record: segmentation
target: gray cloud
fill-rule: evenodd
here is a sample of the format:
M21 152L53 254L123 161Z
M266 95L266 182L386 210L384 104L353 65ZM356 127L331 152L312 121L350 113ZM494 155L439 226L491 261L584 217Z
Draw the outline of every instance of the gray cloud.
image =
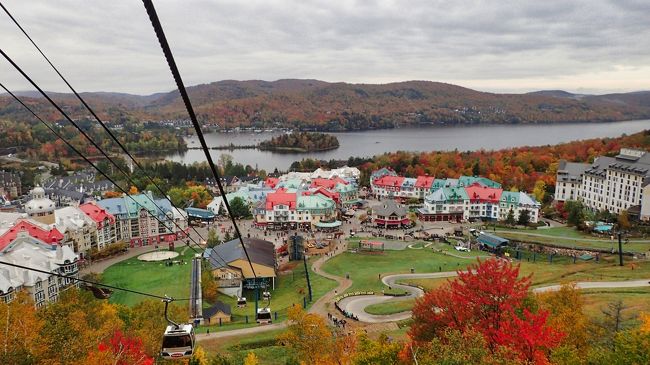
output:
M449 82L484 90L501 91L559 88L600 92L624 90L650 89L650 27L647 23L650 3L642 0L524 1L362 1L272 1L158 0L156 6L187 85L226 79L246 79L315 78L329 81L380 82L420 79ZM174 86L143 7L138 1L29 0L8 0L5 4L78 89L147 93L171 90ZM0 46L15 59L47 89L61 91L66 90L6 16L0 14ZM3 61L0 67L0 79L15 89L29 89Z

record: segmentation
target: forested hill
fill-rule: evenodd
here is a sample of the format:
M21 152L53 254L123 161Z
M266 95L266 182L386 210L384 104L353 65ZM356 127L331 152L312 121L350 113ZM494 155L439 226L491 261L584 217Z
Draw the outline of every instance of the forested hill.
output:
M401 124L430 124L533 123L611 121L650 118L650 92L642 92L602 95L579 95L557 90L543 91L524 94L500 94L481 92L449 84L424 81L413 81L385 84L364 84L330 83L316 80L240 81L227 80L187 88L201 122L217 124L221 127L251 126L258 127L286 127L325 130L350 130L380 128L388 128ZM108 121L123 122L134 119L162 119L187 118L178 91L145 96L111 93L84 93L90 102ZM0 119L26 118L27 114L4 94L0 98ZM60 100L76 117L87 115L68 94L56 94L55 99ZM29 100L39 110L48 112L50 118L57 118L40 97Z

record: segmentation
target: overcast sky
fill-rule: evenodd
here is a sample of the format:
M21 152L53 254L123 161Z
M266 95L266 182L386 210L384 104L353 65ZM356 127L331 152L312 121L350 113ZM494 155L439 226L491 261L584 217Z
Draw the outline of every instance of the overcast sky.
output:
M381 83L409 80L427 80L447 82L485 91L516 92L544 89L562 89L575 92L600 93L622 91L650 90L650 0L527 1L405 0L400 1L304 0L291 1L255 0L157 0L155 4L186 85L229 79L243 80L258 79L308 78L359 83ZM110 91L146 94L175 89L171 77L141 1L136 0L1 0L77 89L83 91ZM7 16L0 11L0 46L47 90L68 91ZM0 60L0 80L14 90L30 90L5 60Z

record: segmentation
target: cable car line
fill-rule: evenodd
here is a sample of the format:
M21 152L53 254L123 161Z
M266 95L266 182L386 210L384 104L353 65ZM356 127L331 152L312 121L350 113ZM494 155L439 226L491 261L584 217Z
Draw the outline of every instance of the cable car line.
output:
M68 276L61 274L53 272L25 266L13 263L2 261L0 261L0 265L4 265L22 269L37 272L62 278L65 278L76 281L103 287L111 289L118 290L149 297L163 300L174 301L187 301L191 298L183 298L177 299L166 296L162 296L121 287L114 286L100 283L89 280Z
M183 82L161 24L153 4L151 0L143 0L143 3L155 32L160 45L180 94L198 137L207 160L215 179L220 193L223 198L224 205L231 219L234 228L251 269L257 284L257 277L249 254L229 204L217 170L211 156L207 145Z
M97 149L101 152L103 156L109 160L126 178L129 183L134 186L136 185L129 174L120 167L113 159L109 157L107 153L66 113L62 109L59 105L50 98L19 66L0 48L0 53L20 74L38 90L40 94L48 100L74 127ZM151 202L163 215L165 214L161 207L157 205L150 195L144 194ZM177 228L182 229L175 221L171 220L171 222L175 224ZM141 205L136 202L137 207Z
M0 87L1 87L27 110L38 120L50 130L54 135L60 139L71 149L83 159L87 163L101 174L132 200L139 207L139 203L109 176L91 161L82 153L62 136L62 135L40 117L27 105L4 85L0 81ZM148 213L164 226L166 226L160 219L147 210ZM187 246L190 248L197 254L202 254L195 250L192 246ZM226 261L216 252L214 253L225 263ZM187 236L191 239L191 236Z
M153 179L146 171L143 167L133 156L99 117L95 112L72 86L40 48L4 5L0 1L0 6L33 45L62 80L91 114L108 134L111 138L144 174L151 184L153 184L163 197L168 200L175 209L178 209L170 199L167 194ZM205 239L196 228L191 227L201 240L205 240Z
M131 185L135 185L135 184L130 175L126 172L116 163L115 163L99 145L79 127L77 123L73 121L71 117L61 109L61 107L48 96L16 63L0 48L0 54L28 81L39 91L41 95L47 99L81 134L111 162L126 178ZM137 206L142 206L122 188L105 174L103 172L103 175L123 192L131 198ZM143 194L164 216L165 214L161 207L156 204L152 197L147 194ZM149 212L149 214L165 227L167 227L160 219ZM179 230L184 231L173 219L169 221L174 224ZM86 162L90 162L81 152L76 151ZM196 244L194 245L200 246L190 235L186 236ZM94 168L100 170L93 164L91 164ZM200 253L193 248L192 248L196 253Z

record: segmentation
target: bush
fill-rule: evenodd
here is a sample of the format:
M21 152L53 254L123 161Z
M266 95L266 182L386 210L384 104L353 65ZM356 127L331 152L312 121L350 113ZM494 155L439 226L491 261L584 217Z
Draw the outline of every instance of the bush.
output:
M90 259L95 260L101 259L113 256L124 251L128 249L128 245L124 242L117 242L106 246L103 250L98 250L94 248L90 250L89 255Z

